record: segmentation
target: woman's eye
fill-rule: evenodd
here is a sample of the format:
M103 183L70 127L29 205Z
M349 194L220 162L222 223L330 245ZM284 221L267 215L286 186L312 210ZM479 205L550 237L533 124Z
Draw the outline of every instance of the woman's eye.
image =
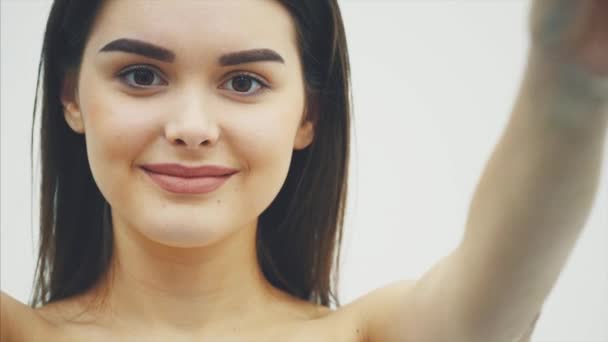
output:
M159 76L159 73L155 70L149 67L141 66L135 66L137 67L130 68L120 73L119 76L123 82L126 82L128 86L135 88L146 88L154 86L162 85L166 84L163 78Z
M251 76L247 74L240 74L235 76L228 80L225 84L227 89L238 93L242 95L249 96L255 95L269 87L265 83L255 77Z

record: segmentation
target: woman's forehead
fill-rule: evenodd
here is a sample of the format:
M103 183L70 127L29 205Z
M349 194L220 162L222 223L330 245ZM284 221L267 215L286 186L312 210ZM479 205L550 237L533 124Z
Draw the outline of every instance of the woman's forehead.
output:
M266 0L176 0L172 1L160 0L111 0L104 3L98 14L92 29L88 44L97 52L113 40L125 38L149 42L164 47L175 52L175 59L179 59L181 54L193 54L206 51L207 55L212 51L218 54L254 49L268 49L273 50L284 56L292 53L297 47L295 31L289 12L278 1Z

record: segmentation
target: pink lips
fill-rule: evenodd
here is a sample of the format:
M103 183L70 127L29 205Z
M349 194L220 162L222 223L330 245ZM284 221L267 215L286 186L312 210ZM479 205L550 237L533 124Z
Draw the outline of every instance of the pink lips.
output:
M196 167L188 167L177 164L147 164L141 166L144 172L158 185L165 190L173 193L190 194L199 194L212 192L218 188L232 175L238 172L238 170L221 166L211 165Z

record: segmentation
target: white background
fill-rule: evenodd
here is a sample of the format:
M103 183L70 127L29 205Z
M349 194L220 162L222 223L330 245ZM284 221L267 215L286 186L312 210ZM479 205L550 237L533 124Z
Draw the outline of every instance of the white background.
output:
M455 247L462 237L468 206L483 168L508 120L522 76L526 54L528 1L514 0L355 1L345 0L341 2L352 61L355 127L348 212L344 243L340 291L343 305L376 288L400 279L418 277L442 256ZM45 22L50 4L48 0L1 0L1 289L26 303L31 293L37 232L30 208L30 190L29 141L37 68ZM608 341L608 158L604 158L599 192L589 221L544 308L532 341Z

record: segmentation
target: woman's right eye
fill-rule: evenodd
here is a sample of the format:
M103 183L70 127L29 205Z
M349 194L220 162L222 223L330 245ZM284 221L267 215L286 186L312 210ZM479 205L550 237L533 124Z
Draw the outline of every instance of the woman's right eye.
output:
M156 69L141 65L137 65L139 66L130 67L120 72L118 76L123 83L132 88L142 89L146 89L155 86L162 85L166 85L167 83L160 75L160 74ZM161 83L156 82L158 79Z

